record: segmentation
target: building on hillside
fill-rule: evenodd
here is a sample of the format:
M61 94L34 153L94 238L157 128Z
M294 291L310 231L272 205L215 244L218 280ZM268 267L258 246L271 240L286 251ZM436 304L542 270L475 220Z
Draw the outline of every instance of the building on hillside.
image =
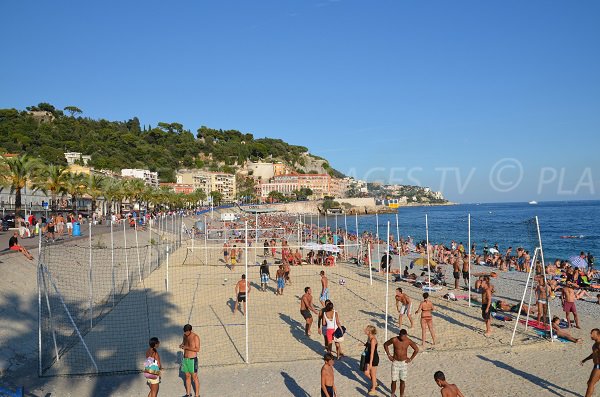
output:
M293 170L285 164L280 162L275 163L263 162L249 162L246 164L246 168L248 175L253 177L256 181L265 183L272 179L275 176L291 174Z
M72 165L76 163L76 162L80 162L81 165L87 165L91 160L91 155L82 155L81 153L77 152L65 152L64 155L68 165Z
M189 184L171 183L160 183L160 187L163 188L167 188L172 191L176 193L190 194L194 192L196 190L193 185Z
M121 177L131 177L144 180L145 184L149 186L155 187L159 187L158 173L143 169L121 169Z
M260 196L262 200L266 200L270 192L275 191L287 196L292 195L295 190L306 188L310 189L313 193L312 198L317 199L321 199L326 196L343 197L345 184L341 179L333 178L327 174L287 174L273 177L269 182L260 184Z
M39 123L52 122L56 119L53 113L48 111L36 110L38 111L28 111L28 114Z
M236 176L232 174L217 172L211 172L199 170L189 170L183 169L176 172L177 184L183 184L192 185L195 190L199 189L204 191L208 197L212 191L216 191L222 194L224 201L234 201L236 198Z

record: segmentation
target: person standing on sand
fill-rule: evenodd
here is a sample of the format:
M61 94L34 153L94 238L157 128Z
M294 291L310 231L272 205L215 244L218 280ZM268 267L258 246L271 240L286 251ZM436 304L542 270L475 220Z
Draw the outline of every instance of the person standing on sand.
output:
M276 273L277 285L277 289L275 293L277 295L283 295L283 291L285 286L285 271L283 267L283 265L279 265L279 267Z
M160 357L157 348L159 347L160 343L157 337L152 337L149 341L149 349L145 352L146 360L146 368L144 372L154 375L158 375L155 379L147 378L147 384L150 389L148 397L156 397L158 396L160 380L160 371L162 368ZM156 367L158 367L158 373L155 372ZM153 366L148 369L148 365ZM152 371L150 370L152 367Z
M454 289L458 290L459 288L460 274L460 266L458 258L454 257L450 259L453 267L454 287Z
M324 271L320 272L322 288L320 296L320 302L322 307L325 307L325 302L330 299L328 287L328 279L326 276Z
M329 352L324 355L324 364L321 369L321 397L337 397L337 391L334 382L334 370L333 372L334 359L333 355Z
M432 339L432 344L435 345L436 344L435 333L433 328L432 313L435 309L434 304L428 299L429 295L426 291L423 295L423 300L420 304L415 314L418 314L421 310L421 317L420 321L422 330L422 341L421 346L425 346L426 336L426 328L429 329Z
M318 333L324 335L324 342L328 353L331 353L334 340L334 334L337 328L341 328L341 324L338 313L334 310L334 306L332 302L328 300L325 307L322 311L322 315L319 319L319 326L323 325L323 328L319 327ZM341 350L341 346L339 342L335 342L337 358L339 359L344 356Z
M589 379L587 383L587 387L585 397L592 397L594 393L595 388L595 384L600 380L600 329L595 328L592 329L590 334L591 338L594 342L594 344L592 347L592 354L582 360L580 364L583 365L587 361L591 359L593 360L593 368L590 374Z
M548 304L549 288L545 281L544 276L538 276L537 280L538 284L535 291L536 292L537 306L538 311L537 318L538 323L542 322L547 325L548 317Z
M570 313L573 313L575 323L575 327L579 329L580 327L578 315L576 309L576 303L575 305L576 297L575 292L572 287L572 282L568 282L562 289L563 292L561 297L563 305L563 309L565 313L565 317L567 322L567 327L571 327L570 317Z
M481 283L482 295L481 301L483 306L481 307L482 313L482 317L485 322L486 329L485 336L488 337L491 335L491 312L492 294L492 290L488 276L484 276L484 277Z
M406 314L410 322L410 328L414 327L413 326L413 321L411 313L412 306L411 299L407 294L403 293L402 287L396 289L395 299L396 303L396 307L399 313L399 318L398 322L400 329L403 324L403 316Z
M400 383L399 387L400 397L404 397L405 388L407 376L407 372L408 364L412 362L419 351L418 345L408 338L406 329L401 329L398 336L390 339L384 343L384 349L389 360L392 361L391 370L391 387L392 397L396 397L396 388L398 380ZM408 358L408 347L412 348L413 352L410 358ZM393 347L393 354L390 354L389 347L391 344Z
M364 371L365 376L371 381L371 388L368 393L368 395L376 395L377 383L377 379L376 375L377 369L379 362L379 357L377 349L378 344L377 341L377 330L373 325L368 325L364 331L368 338L367 342L364 344L365 348L364 353L366 355L366 359Z
M265 259L259 269L260 280L261 284L261 289L263 292L266 291L268 283L270 279L270 275L269 266L266 259Z
M462 274L464 286L465 291L469 291L469 282L470 284L469 275L469 262L468 257L469 256L465 255L462 262Z
M307 337L311 335L310 330L313 320L311 312L313 312L318 315L320 313L313 307L312 297L312 293L311 288L307 286L304 290L305 292L301 299L300 313L306 321L305 330L305 334Z
M242 315L245 315L246 311L246 305L247 295L250 291L250 286L246 279L246 275L242 273L241 279L236 283L235 290L235 294L236 298L234 306L233 315L237 312L238 306L241 302L243 308Z
M181 370L185 375L185 383L186 393L185 397L192 397L191 388L191 382L193 378L196 397L200 397L200 389L198 375L198 358L197 356L200 350L200 337L192 331L192 327L190 324L186 324L183 328L183 342L178 347L184 350L184 357L181 366Z
M446 381L444 373L441 371L437 371L434 375L434 380L437 385L441 388L440 392L442 397L464 397L464 396L455 384L450 384Z
M225 265L227 266L229 263L228 258L229 260L229 246L227 242L226 241L223 245L223 254Z

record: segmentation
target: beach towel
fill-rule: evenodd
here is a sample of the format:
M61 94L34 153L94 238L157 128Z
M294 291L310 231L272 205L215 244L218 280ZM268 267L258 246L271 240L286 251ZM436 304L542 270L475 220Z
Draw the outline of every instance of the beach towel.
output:
M537 330L548 331L550 330L550 326L537 321L538 320L529 320L527 323L528 326L537 329ZM520 318L519 323L524 324L525 324L525 320Z
M544 331L542 330L536 329L535 332L536 334L545 338L549 338L550 336L549 332ZM555 340L557 340L561 342L566 343L570 342L570 341L564 338L558 337L555 335L553 335Z

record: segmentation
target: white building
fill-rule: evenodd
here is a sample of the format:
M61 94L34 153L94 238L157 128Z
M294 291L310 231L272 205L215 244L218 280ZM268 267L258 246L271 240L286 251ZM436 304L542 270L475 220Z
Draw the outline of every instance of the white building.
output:
M91 155L82 155L81 153L77 152L65 152L64 155L68 165L72 165L76 163L76 161L81 161L81 165L87 165L91 160Z
M121 177L131 177L144 180L145 184L150 186L157 187L159 186L158 173L156 172L152 172L148 170L140 169L121 169Z

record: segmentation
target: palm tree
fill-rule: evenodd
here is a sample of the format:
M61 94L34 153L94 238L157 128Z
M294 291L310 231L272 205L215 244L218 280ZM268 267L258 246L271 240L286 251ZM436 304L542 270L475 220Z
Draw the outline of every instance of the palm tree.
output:
M73 173L69 172L65 177L65 187L64 191L71 196L72 204L72 209L75 214L77 211L77 198L81 197L84 194L86 186L85 181L86 175L79 173Z
M102 196L103 190L104 181L105 177L100 175L90 174L85 181L85 191L91 198L91 214L95 213L96 204L98 197Z
M130 179L126 181L125 185L126 189L125 190L125 196L131 201L139 203L143 194L143 193L146 188L145 182L142 179Z
M105 178L102 185L102 195L108 203L109 212L112 215L115 201L122 199L123 189L123 185L121 181L113 178Z
M29 182L35 177L39 169L40 164L39 160L26 155L22 155L17 157L2 157L0 167L0 184L10 188L11 194L15 192L15 226L20 227L20 220L22 203L21 190L26 187Z
M64 166L48 165L40 168L39 174L33 181L34 190L40 190L46 194L50 191L51 199L51 210L56 212L57 202L57 195L65 192L66 183L69 172Z

